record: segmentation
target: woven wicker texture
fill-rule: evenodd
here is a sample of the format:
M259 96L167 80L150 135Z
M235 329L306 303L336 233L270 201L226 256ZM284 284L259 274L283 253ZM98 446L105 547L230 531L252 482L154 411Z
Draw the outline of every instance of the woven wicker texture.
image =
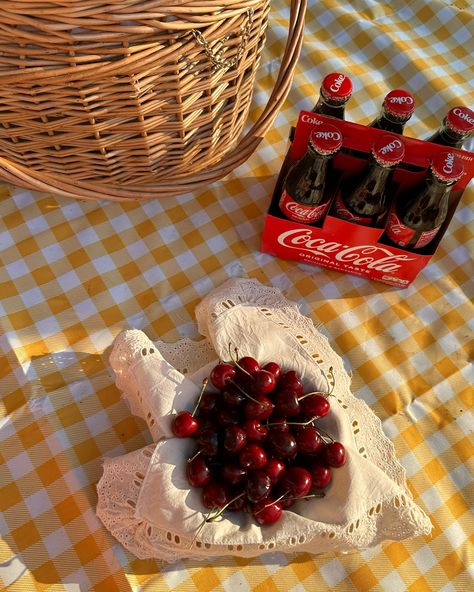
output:
M0 116L0 174L11 182L35 189L53 191L80 198L139 199L178 194L218 179L249 157L272 122L288 92L302 40L305 2L292 2L288 41L277 83L266 108L250 133L227 158L223 158L241 136L251 102L256 72L265 38L270 0L169 1L115 0L85 0L78 4L69 0L1 3L0 10L0 98L3 107Z

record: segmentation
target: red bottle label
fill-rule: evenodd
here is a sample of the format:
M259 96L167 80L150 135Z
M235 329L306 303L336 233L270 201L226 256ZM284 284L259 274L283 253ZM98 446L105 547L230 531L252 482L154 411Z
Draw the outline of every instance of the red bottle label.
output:
M335 202L335 210L338 217L361 225L369 226L372 221L371 217L364 216L360 216L354 213L347 208L343 201L341 193L338 193Z
M326 214L330 201L329 199L325 203L314 206L312 205L301 204L293 200L289 194L284 190L279 202L279 207L288 219L299 222L310 224L319 220Z
M402 247L406 247L417 233L417 231L403 224L393 209L389 213L386 229L387 236L396 244ZM414 248L420 248L426 246L433 239L441 227L439 226L435 228L427 231L422 231L419 235L416 241L412 246Z

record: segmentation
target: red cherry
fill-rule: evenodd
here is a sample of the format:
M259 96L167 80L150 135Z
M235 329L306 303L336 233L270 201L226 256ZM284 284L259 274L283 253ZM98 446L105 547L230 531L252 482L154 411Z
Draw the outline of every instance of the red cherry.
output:
M332 475L330 467L326 466L322 464L316 463L309 468L312 480L312 487L318 489L322 489L328 486L331 480Z
M302 394L303 390L303 385L300 377L298 373L294 371L289 371L282 374L278 383L279 389L285 389L287 388L295 391L299 394Z
M301 426L295 437L297 444L299 453L308 454L316 454L324 448L324 443L317 429L311 426Z
M282 475L286 469L286 465L284 461L274 458L269 458L263 470L270 478L273 484L277 483Z
M254 381L252 387L252 392L257 395L266 395L270 393L275 389L276 385L276 381L274 375L268 371L262 369L255 373L254 377Z
M197 435L196 440L197 443L202 452L208 456L215 456L218 451L218 436L217 431L215 427L209 426L208 428L200 429Z
M195 487L202 487L206 485L211 481L212 477L212 472L207 460L202 455L198 455L187 463L186 472L188 480L191 485Z
M311 474L305 468L295 466L289 468L283 475L280 480L281 488L290 492L292 497L301 497L307 495L311 487L312 481Z
M246 356L239 359L237 363L237 366L247 373L253 376L260 370L260 365L256 359Z
M290 431L290 427L287 422L287 419L282 417L271 417L271 429L277 431L277 430L281 431L286 432Z
M268 433L268 429L264 426L262 426L259 420L255 419L249 419L244 422L242 426L247 436L247 442L260 442L266 439Z
M266 464L267 460L267 455L264 449L259 446L255 444L251 443L246 446L239 454L239 460L240 464L243 468L252 470L257 469L261 469Z
M282 373L280 365L275 362L269 362L263 366L263 370L265 370L273 374L274 378L277 383Z
M309 394L311 395L300 398L299 402L303 415L308 418L315 417L324 417L329 412L330 408L330 404L326 398L319 394Z
M173 434L177 437L182 438L190 436L196 432L199 428L199 424L198 420L194 417L187 411L183 411L176 415L172 423L172 430Z
M247 399L244 395L236 389L226 389L222 394L222 398L225 404L230 407L238 407Z
M241 414L239 409L234 407L222 407L217 413L216 419L218 424L225 426L236 425L240 424L241 418Z
M205 391L202 395L201 400L198 407L199 413L209 414L213 413L216 408L217 402L217 393L210 391Z
M239 465L232 463L225 463L221 469L221 475L223 480L232 485L238 485L245 482L247 475L247 471Z
M272 430L267 438L272 454L276 457L281 459L292 458L297 454L297 445L294 436L289 432L283 432L278 430L274 431Z
M272 481L268 474L261 470L251 471L248 477L246 489L247 499L251 502L256 502L268 496L272 487Z
M205 507L211 509L217 508L221 508L227 504L230 500L228 488L224 485L220 483L215 481L210 481L204 488L202 492L202 500Z
M253 506L252 511L254 517L257 522L261 525L267 525L272 524L278 521L282 514L282 506L281 502L276 502L270 498L266 498L258 502Z
M244 448L247 442L247 437L245 431L240 427L236 425L227 427L224 433L223 445L226 451L232 454L236 454L237 453Z
M228 382L234 378L236 374L236 371L233 365L229 363L220 363L211 370L210 379L213 385L220 390L222 390L226 388Z
M298 399L298 394L295 390L291 389L285 389L279 391L274 398L275 412L278 416L287 417L292 417L297 415L300 411L300 405Z
M247 419L267 419L272 413L273 409L273 405L267 397L263 395L258 395L255 397L256 401L249 400L245 403L244 408L244 414Z
M231 511L239 511L244 510L245 507L247 503L247 500L245 496L241 496L234 499L229 505L227 509Z
M346 456L345 449L342 443L335 441L326 445L323 454L324 459L329 466L336 468L343 466L346 460Z

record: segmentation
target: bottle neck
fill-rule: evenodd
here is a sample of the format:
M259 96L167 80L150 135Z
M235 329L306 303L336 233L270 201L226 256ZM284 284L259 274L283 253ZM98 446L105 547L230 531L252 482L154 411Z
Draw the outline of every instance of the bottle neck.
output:
M446 214L449 196L455 182L447 183L438 179L431 173L427 178L419 193L416 193L414 197L400 204L400 208L409 226L417 226L420 228L432 228L441 223Z
M312 110L312 112L318 114L325 115L343 120L345 117L345 106L346 102L339 102L324 98L321 93L318 101Z
M390 114L383 108L380 114L369 126L374 128L383 130L392 133L403 134L404 128L406 124L410 117L398 118Z
M461 148L463 144L468 138L471 134L470 133L464 134L456 132L450 128L444 123L437 132L432 136L427 141L439 144L450 147Z

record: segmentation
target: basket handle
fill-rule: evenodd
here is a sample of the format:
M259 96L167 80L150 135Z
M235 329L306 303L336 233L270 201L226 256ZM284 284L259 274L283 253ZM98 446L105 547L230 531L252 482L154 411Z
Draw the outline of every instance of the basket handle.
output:
M255 123L238 143L237 147L225 155L223 159L216 165L194 174L192 179L177 176L171 186L162 184L125 186L98 184L85 181L71 181L69 176L60 174L51 174L31 169L0 156L0 176L10 183L38 191L59 194L69 197L89 200L104 199L114 201L137 201L174 196L197 190L204 184L210 184L224 177L235 168L244 163L255 150L273 123L290 90L294 72L302 47L304 35L304 22L307 4L307 0L291 0L288 36L276 83L264 109Z

